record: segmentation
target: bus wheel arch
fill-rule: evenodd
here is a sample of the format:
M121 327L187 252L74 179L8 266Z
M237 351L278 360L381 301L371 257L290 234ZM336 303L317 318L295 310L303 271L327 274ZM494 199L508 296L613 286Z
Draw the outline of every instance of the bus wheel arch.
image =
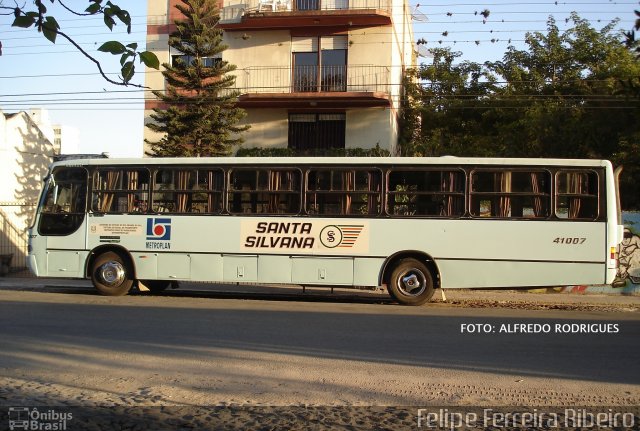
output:
M404 305L421 305L429 301L434 293L435 289L440 288L440 272L433 258L424 252L414 251L403 251L395 254L389 257L385 263L381 272L380 278L381 284L386 286L389 293L395 300Z
M94 286L99 293L108 296L119 296L127 294L133 285L135 278L135 270L131 256L124 248L113 246L102 246L93 250L87 262L86 269L87 277L90 278Z

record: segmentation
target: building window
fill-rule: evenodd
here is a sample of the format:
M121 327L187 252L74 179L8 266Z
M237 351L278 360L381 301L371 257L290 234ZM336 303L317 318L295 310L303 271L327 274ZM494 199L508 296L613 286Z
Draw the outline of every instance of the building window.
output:
M324 150L345 148L346 118L344 113L328 114L311 113L307 114L289 114L289 139L288 144L289 148L303 151Z
M321 37L292 37L293 92L342 92L346 91L347 81L347 46L348 42L346 36L325 36Z
M179 62L180 63L188 65L192 63L197 57L181 54L177 55L172 55L172 66L176 66ZM214 66L222 61L222 57L205 57L201 58L204 67L210 68Z

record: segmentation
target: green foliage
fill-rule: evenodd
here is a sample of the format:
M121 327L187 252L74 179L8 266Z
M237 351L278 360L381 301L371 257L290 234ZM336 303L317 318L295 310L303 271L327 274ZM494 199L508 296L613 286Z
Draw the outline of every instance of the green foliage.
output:
M186 60L178 59L172 64L163 64L163 72L166 82L166 90L152 92L167 108L156 108L151 116L153 121L147 125L151 130L164 136L157 141L145 141L152 147L148 155L159 157L194 156L220 156L231 155L233 147L243 141L239 134L249 128L237 124L246 115L244 111L236 106L238 93L232 89L235 83L235 76L229 73L235 70L235 66L221 60L205 65L205 59L219 58L221 53L227 48L222 42L222 31L216 27L219 20L218 0L184 0L175 7L184 15L184 19L176 21L176 30L170 35L169 45L173 50L184 54Z
M241 157L292 157L315 156L338 157L390 157L390 151L382 149L377 143L376 147L368 149L358 148L339 148L324 150L319 149L309 150L300 150L289 148L241 148L237 151L236 156Z
M17 6L13 7L3 6L0 2L0 10L9 10L14 16L13 27L28 28L33 27L52 43L56 43L57 37L61 36L68 41L87 58L96 64L103 78L112 84L128 86L135 73L135 60L137 56L148 67L158 69L160 64L155 54L149 51L137 52L137 44L130 44L126 46L116 41L107 42L100 47L99 51L106 52L116 55L121 55L121 81L115 81L109 78L103 71L99 61L92 56L63 31L55 17L49 14L44 0L33 0L36 10L26 10L24 6ZM103 6L103 0L89 0L91 4L85 9L84 13L74 11L58 0L58 4L69 12L80 16L103 15L105 25L111 30L117 23L116 19L127 27L127 32L131 34L131 18L130 13L108 0ZM50 4L55 4L57 0L49 0Z
M526 34L526 46L522 51L510 46L500 61L481 64L459 61L460 54L446 49L432 49L433 61L417 70L419 81L416 114L421 120L420 132L404 146L405 153L418 156L435 155L525 157L605 158L626 166L622 179L622 201L626 208L640 209L640 173L636 156L640 149L639 95L628 82L636 82L640 74L640 64L614 28L614 22L598 31L576 14L571 14L572 27L561 33L552 17L547 24L547 31Z

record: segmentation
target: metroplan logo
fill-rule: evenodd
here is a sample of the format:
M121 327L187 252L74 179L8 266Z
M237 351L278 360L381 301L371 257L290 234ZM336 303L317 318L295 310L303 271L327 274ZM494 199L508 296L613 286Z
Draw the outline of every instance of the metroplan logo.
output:
M171 218L147 218L147 224L146 241L145 245L147 249L160 250L169 250L171 247Z
M171 218L148 218L147 221L147 227L146 238L147 240L162 241L167 241L171 239Z

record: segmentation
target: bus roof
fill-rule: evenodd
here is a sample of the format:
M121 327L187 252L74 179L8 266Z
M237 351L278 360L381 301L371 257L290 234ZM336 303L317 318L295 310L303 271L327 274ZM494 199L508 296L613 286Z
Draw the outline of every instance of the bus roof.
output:
M478 165L541 166L566 166L595 167L612 166L608 160L588 159L562 159L540 158L489 158L467 157L444 156L442 157L213 157L147 158L107 158L69 159L52 163L52 167L59 166L115 166L138 165L154 166L167 165L245 165L250 166L265 165L290 165L294 166L307 165L359 165L363 166L416 165L449 165L453 166Z

